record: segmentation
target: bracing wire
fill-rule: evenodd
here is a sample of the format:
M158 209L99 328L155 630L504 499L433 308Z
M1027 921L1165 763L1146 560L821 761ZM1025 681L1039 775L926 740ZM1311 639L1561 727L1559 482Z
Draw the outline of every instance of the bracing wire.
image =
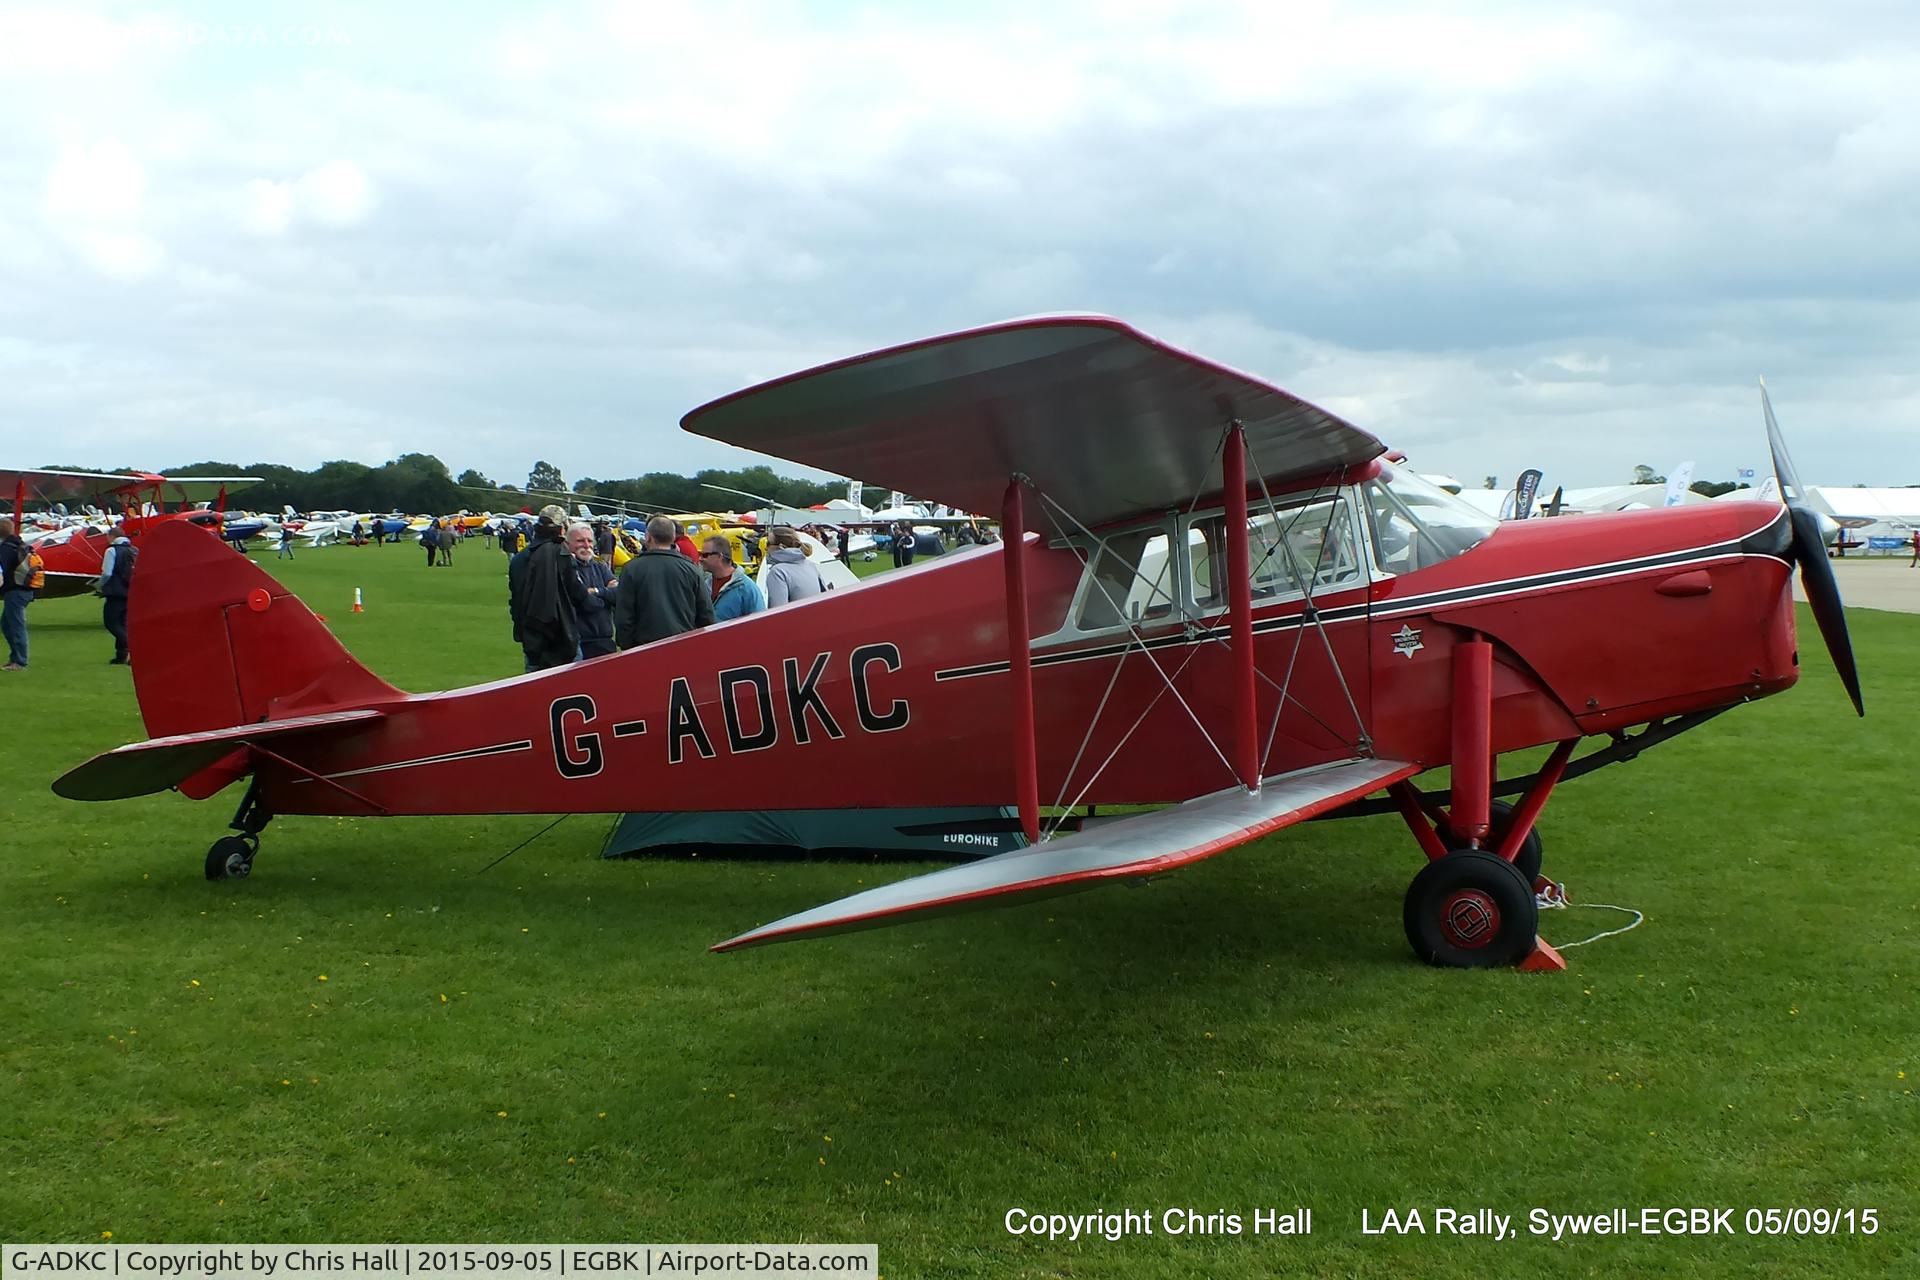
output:
M573 814L564 812L538 832L519 843L475 873L477 875L485 873L548 833Z
M1093 580L1117 615L1122 617L1129 632L1138 644L1140 651L1154 667L1171 693L1201 733L1204 739L1231 776L1237 777L1232 765L1198 716L1153 654L1138 629L1130 620L1126 620L1120 602L1114 600L1112 594L1095 574ZM1086 538L1099 544L1103 552L1107 551L1106 544L1043 491L1037 491L1043 502L1075 525ZM1136 577L1140 577L1137 568L1133 571ZM1169 558L1171 562L1172 549L1170 543Z

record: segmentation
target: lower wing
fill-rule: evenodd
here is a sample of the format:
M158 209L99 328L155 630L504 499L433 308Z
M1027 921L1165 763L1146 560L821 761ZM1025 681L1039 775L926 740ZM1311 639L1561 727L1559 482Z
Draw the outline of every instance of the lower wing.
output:
M810 936L886 926L910 919L985 906L998 906L1088 888L1103 882L1151 876L1195 862L1337 808L1419 772L1419 766L1392 760L1358 759L1313 767L1265 780L1257 794L1234 787L1164 809L1127 816L1060 839L873 889L770 923L714 946L717 952Z

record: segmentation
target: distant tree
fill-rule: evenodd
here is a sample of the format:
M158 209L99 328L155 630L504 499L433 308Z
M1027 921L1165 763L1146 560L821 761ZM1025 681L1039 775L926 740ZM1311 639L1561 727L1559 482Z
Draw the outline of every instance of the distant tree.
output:
M244 467L237 463L225 461L203 461L188 463L164 469L161 474L180 476L223 476L258 475L258 470Z
M1665 483L1666 476L1657 475L1652 467L1645 464L1639 464L1634 467L1633 472L1634 476L1633 483L1641 484Z
M632 479L601 481L597 487L598 496L612 499L649 509L674 512L701 510L698 484L690 478L676 474L656 472Z
M1709 498L1713 498L1746 486L1732 481L1719 482L1696 480L1689 487L1691 491Z
M692 479L702 487L700 501L705 508L743 509L756 500L742 494L752 494L779 504L803 508L825 502L828 498L843 495L842 486L832 483L821 483L780 476L767 466L760 465L737 470L708 469L697 473Z
M287 505L301 512L312 510L311 493L311 473L278 464L252 463L234 473L208 473L258 476L263 483L235 491L229 504L259 511L277 512Z
M447 466L434 455L411 453L402 456L381 469L386 474L390 494L389 501L399 509L413 513L448 513L463 507L462 493L455 484Z
M306 481L308 497L304 509L327 509L356 511L383 512L391 508L383 487L376 485L374 470L364 464L349 460L334 460L323 463Z
M302 483L307 474L288 467L258 463L246 465L222 460L210 460L184 463L162 469L161 474L182 477L234 477L249 476L258 478L265 483L234 488L228 498L228 508L278 513L283 506L290 505L304 511Z
M338 509L384 513L392 510L437 514L484 506L519 506L520 502L472 493L465 486L519 495L514 484L496 484L476 468L464 469L455 481L447 465L434 455L409 453L377 467L346 459L329 460L311 471L265 462L200 461L159 469L163 475L256 476L262 483L232 493L231 506L274 513L289 505L302 512ZM757 499L740 495L753 494L779 504L804 508L844 494L844 483L802 480L781 475L765 464L732 470L706 469L691 477L662 471L622 480L580 479L571 492L602 503L623 502L638 508L669 512L751 509ZM566 485L558 468L541 460L529 477L529 487L564 493ZM117 473L144 472L152 468L73 463L39 469Z

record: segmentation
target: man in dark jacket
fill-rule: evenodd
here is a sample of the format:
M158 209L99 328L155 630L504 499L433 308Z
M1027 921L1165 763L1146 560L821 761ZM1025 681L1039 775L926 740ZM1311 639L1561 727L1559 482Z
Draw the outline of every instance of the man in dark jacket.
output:
M672 520L656 515L647 524L647 539L641 553L628 562L622 571L615 600L615 620L618 648L625 650L713 623L712 603L698 569L676 546L676 528Z
M587 596L563 539L565 512L555 504L542 509L534 528L533 542L526 551L515 556L509 567L510 608L516 639L521 643L529 672L572 663L579 653L578 614L586 609Z
M581 658L594 658L616 652L612 611L617 589L610 567L595 557L595 534L587 524L577 523L569 527L567 540L576 573L586 593L586 606L576 614Z
M127 622L128 599L137 553L124 531L116 529L115 534L103 557L102 568L95 587L103 599L103 624L115 641L115 652L109 665L127 665L129 661Z
M21 563L27 559L28 549L16 533L14 521L0 517L0 629L8 646L8 660L2 669L10 671L27 669L29 646L26 612L35 595L32 587L19 582Z

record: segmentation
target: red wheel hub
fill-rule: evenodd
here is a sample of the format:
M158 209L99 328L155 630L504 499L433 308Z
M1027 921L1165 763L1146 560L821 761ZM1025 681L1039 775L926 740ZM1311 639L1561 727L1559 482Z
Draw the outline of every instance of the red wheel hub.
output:
M1471 950L1488 945L1498 933L1501 919L1498 906L1488 894L1476 889L1462 889L1448 896L1441 905L1440 929L1447 942L1457 948Z

